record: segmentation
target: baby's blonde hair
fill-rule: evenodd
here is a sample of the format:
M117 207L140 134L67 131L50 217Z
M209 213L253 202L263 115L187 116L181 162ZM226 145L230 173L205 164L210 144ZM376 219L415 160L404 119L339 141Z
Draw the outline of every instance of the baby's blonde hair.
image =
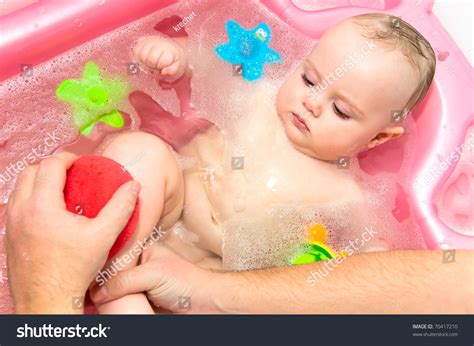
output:
M352 17L350 20L358 25L363 29L362 34L367 38L372 39L390 49L398 49L407 57L409 62L417 69L420 75L420 81L405 107L406 112L412 110L425 96L432 82L434 76L436 65L436 58L433 50L429 42L411 25L398 17L380 13L369 13Z

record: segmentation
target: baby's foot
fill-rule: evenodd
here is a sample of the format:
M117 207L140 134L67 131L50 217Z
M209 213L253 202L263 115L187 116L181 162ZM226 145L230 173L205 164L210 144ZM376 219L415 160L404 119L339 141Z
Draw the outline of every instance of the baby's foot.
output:
M149 68L158 70L162 78L177 79L181 77L185 71L187 66L187 62L184 50L182 46L170 39L157 36L151 36L140 39L139 41L134 49L134 55L139 61L141 63L149 67Z

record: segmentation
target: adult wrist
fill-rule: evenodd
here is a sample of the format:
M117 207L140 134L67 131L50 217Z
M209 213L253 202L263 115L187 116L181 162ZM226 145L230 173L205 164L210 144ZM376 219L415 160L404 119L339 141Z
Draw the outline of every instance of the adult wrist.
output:
M203 312L220 314L225 313L233 314L238 313L245 313L245 307L241 305L243 298L242 296L245 292L247 285L243 282L245 278L241 275L234 275L237 273L227 272L212 272L208 281L207 279L206 289L202 292L204 296L203 303Z

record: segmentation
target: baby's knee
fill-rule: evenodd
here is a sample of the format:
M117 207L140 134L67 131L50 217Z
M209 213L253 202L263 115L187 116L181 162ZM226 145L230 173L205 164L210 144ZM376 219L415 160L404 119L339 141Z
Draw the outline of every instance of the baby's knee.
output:
M123 166L133 177L133 178L146 186L164 185L171 186L178 186L181 179L181 172L169 145L157 137L147 133L141 132L129 132L118 136L109 142L102 153L102 155L114 160Z
M113 152L117 154L122 154L118 156L130 156L130 153L138 154L143 153L153 153L159 156L168 156L170 150L169 145L159 138L153 135L144 132L140 132L128 132L120 135L112 139L106 146L103 152L104 157L108 153Z
M175 160L169 145L156 136L142 132L129 132L120 135L112 139L105 147L101 154L114 160L124 166L124 168L130 171L154 169L157 166L161 166Z

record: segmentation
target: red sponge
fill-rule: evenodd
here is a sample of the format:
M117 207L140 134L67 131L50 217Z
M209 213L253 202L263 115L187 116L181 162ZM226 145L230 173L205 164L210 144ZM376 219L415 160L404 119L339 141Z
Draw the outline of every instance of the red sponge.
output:
M95 218L101 210L112 197L116 190L122 185L128 181L133 180L132 176L116 162L106 157L91 155L87 155L81 157L75 161L68 171L64 192L67 209L71 212L85 216L89 218ZM108 259L114 257L125 245L132 236L137 227L139 206L137 201L135 209L126 227L121 232L109 253Z

